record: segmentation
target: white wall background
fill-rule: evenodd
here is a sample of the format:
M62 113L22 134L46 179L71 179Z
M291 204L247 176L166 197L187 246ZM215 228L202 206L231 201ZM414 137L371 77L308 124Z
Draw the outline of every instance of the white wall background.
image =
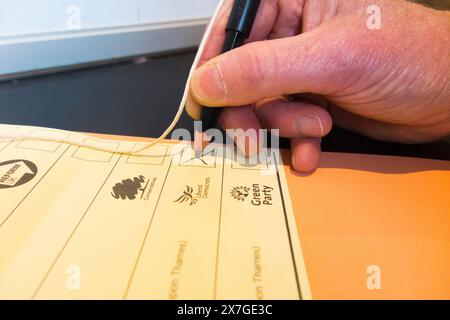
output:
M206 21L212 14L219 0L0 0L0 75L29 71L95 61L169 50L197 45Z
M124 26L146 23L153 23L208 18L212 13L217 3L215 0L0 0L0 37L44 33L67 30L69 20L72 13L70 9L74 6L79 7L81 14L81 25L83 29Z

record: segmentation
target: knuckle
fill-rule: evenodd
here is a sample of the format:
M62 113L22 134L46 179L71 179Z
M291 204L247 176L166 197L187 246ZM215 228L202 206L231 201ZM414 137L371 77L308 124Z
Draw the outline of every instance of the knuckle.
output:
M251 47L245 48L247 50L243 50L239 60L240 72L240 76L242 81L249 86L252 86L260 84L265 80L267 72L267 66L272 66L274 61L271 61L271 54L267 54L268 49L258 44L252 44Z

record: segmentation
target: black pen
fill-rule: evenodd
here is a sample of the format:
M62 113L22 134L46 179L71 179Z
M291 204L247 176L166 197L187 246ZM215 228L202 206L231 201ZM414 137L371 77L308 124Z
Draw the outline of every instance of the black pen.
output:
M226 35L222 49L222 53L230 51L243 45L245 40L249 37L258 12L261 0L235 0L230 15L226 28ZM204 107L202 109L201 118L203 131L217 127L221 111L222 108Z

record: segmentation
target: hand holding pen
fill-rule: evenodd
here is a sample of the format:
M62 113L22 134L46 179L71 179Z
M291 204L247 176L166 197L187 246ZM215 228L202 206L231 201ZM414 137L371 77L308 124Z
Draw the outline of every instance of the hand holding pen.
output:
M233 3L227 1L205 48L202 65L194 74L191 81L191 94L200 105L222 108L220 122L225 129L279 129L282 137L291 139L292 162L295 169L304 172L314 170L319 163L321 138L329 133L333 125L376 139L401 143L420 143L436 140L450 135L450 56L443 54L450 51L450 16L448 12L435 10L402 0L380 0L376 3L383 14L381 28L376 25L376 14L368 11L372 2L363 0L328 1L314 0L262 0L249 38L244 46L220 55L226 32L227 21ZM187 104L187 111L192 117L200 113L195 107Z

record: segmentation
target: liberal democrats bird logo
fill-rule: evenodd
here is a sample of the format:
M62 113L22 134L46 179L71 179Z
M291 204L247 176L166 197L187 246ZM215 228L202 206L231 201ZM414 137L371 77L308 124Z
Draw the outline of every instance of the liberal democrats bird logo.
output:
M189 203L189 206L195 205L196 204L198 200L194 198L193 193L193 188L187 185L186 184L186 189L180 197L173 202L182 203Z

